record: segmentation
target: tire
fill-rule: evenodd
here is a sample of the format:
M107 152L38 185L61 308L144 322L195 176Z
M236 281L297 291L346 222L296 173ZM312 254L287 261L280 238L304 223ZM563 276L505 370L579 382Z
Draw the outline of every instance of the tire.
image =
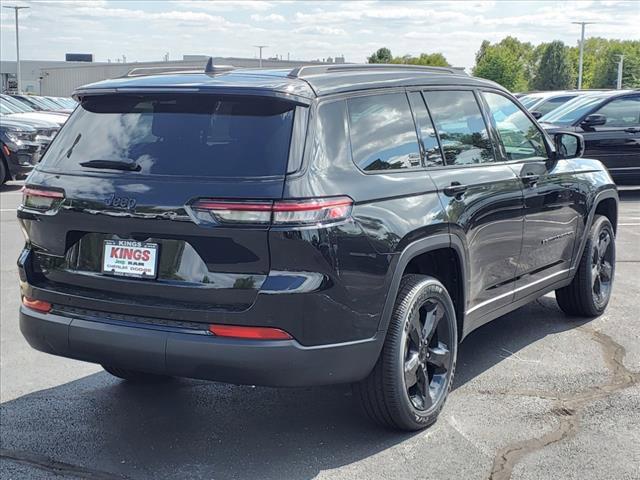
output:
M140 383L157 383L166 381L172 378L168 376L155 374L120 368L102 365L103 369L114 376L131 382Z
M8 169L7 169L4 157L3 155L1 158L0 156L0 186L4 185L5 183L8 179Z
M383 347L375 367L366 379L354 385L354 392L368 417L382 426L394 429L413 431L425 428L434 423L444 404L452 383L455 370L458 340L456 317L453 303L446 289L438 280L427 276L411 274L402 278L399 290ZM424 387L427 383L436 388L432 391Z
M596 215L588 236L578 268L571 283L555 292L557 303L568 316L595 317L601 315L605 310L608 304L612 289L615 272L615 236L613 228L609 220L604 216Z

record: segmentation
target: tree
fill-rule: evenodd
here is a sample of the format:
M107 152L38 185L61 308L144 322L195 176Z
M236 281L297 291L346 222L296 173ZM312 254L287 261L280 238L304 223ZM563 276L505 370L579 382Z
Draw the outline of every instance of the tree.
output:
M562 41L553 41L545 47L539 62L535 71L535 75L532 83L534 88L540 90L561 90L573 87L573 80L574 76L568 49Z
M624 55L622 75L622 88L640 88L640 41L627 41L611 40L602 50L600 54L593 62L593 71L590 84L590 88L615 88L617 84L617 80L619 55Z
M488 40L483 41L478 52L476 54L476 64L472 72L476 76L492 80L502 85L506 88L512 91L519 90L526 90L528 86L526 74L527 68L533 48L531 44L522 42L513 37L507 37L497 44L491 44Z
M449 67L451 66L442 53L422 53L416 57L407 54L400 57L393 57L390 50L384 46L368 57L368 63L383 63L404 64L433 66L442 66Z
M391 52L387 47L383 47L379 49L368 58L368 63L391 63L393 59Z
M394 57L391 63L402 64L420 65L429 66L438 66L449 67L451 66L444 55L440 52L431 54L425 53L421 53L418 57L414 57L409 55L405 55L401 57Z

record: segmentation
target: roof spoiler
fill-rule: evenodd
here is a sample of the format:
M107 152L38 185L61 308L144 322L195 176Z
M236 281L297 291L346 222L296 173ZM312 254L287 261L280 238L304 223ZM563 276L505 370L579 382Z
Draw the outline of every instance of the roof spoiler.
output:
M180 65L171 65L156 67L137 67L130 70L121 78L137 77L155 75L186 74L197 74L204 73L208 75L213 75L228 72L237 68L231 65L214 65L212 57L209 57L203 69L199 69L195 67Z

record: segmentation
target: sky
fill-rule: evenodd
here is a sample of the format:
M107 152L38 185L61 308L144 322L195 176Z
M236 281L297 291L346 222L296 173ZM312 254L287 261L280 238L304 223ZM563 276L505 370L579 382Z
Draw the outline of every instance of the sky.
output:
M216 56L257 57L256 44L268 45L264 52L265 58L280 54L284 58L311 60L344 55L347 62L364 62L373 51L386 45L396 55L442 52L453 66L472 68L475 54L484 38L494 43L508 35L536 44L557 39L576 46L581 29L571 21L593 21L599 23L587 26L587 36L640 40L640 0L566 1L361 1L345 2L323 1L263 1L259 0L227 1L172 0L156 1L96 0L86 1L56 0L0 0L1 5L23 5L31 7L20 12L20 34L21 58L37 60L63 60L65 52L93 53L96 61L116 60L124 55L128 61L161 60L167 52L170 59L182 59L183 54L202 54ZM3 8L0 12L0 54L3 60L15 60L15 32L13 11Z

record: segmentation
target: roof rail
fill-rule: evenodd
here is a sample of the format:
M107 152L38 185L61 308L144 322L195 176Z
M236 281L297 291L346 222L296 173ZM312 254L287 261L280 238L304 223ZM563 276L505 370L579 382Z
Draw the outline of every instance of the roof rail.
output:
M213 65L213 57L209 57L204 69L195 66L175 65L171 65L156 67L137 67L130 70L123 76L123 78L132 77L136 77L153 75L184 74L198 74L203 73L211 75L227 72L235 69L236 67L229 65Z
M291 70L287 77L294 78L302 78L308 76L341 71L356 71L379 70L406 70L437 73L446 73L466 75L464 70L451 67L443 67L403 64L341 64L339 65L309 65L297 67Z

